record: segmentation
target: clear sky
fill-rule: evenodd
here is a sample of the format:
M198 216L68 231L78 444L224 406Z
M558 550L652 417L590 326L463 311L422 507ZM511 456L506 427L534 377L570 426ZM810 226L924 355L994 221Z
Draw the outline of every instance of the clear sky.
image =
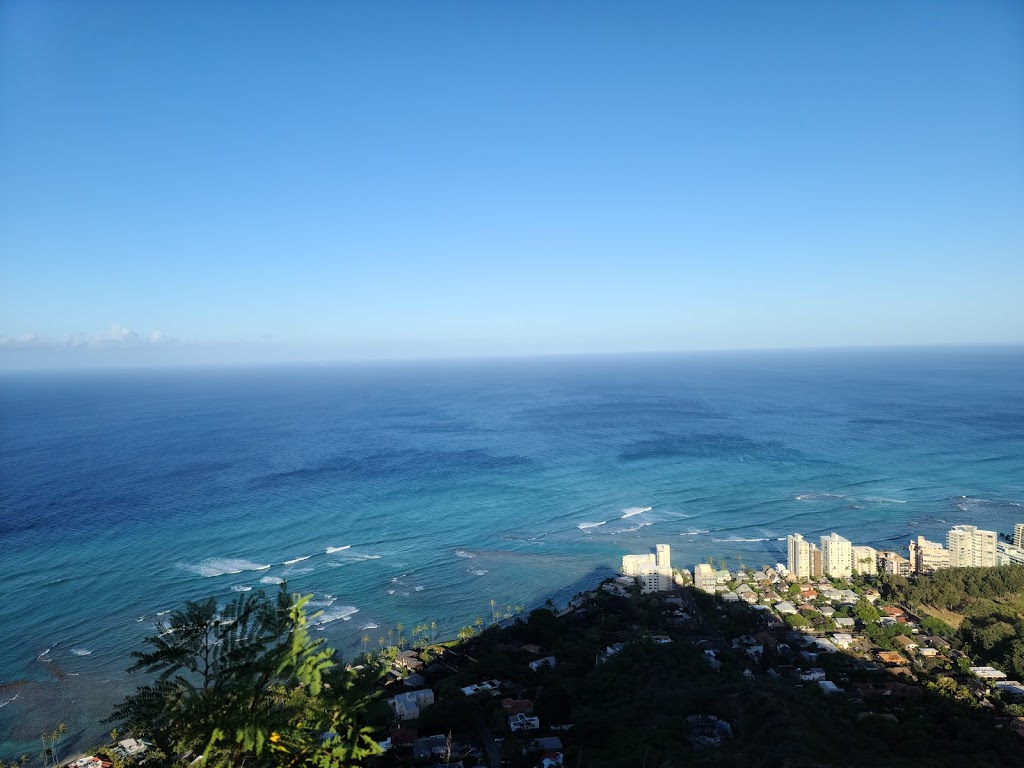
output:
M0 366L260 360L1024 341L1024 4L1017 2L477 2L4 2L0 20Z

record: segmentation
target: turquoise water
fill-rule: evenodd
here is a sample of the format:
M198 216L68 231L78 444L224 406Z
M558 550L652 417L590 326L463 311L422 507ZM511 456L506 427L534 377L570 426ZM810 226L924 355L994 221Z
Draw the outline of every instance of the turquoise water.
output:
M37 750L39 732L64 720L70 726L72 748L102 731L96 722L134 682L125 673L127 655L153 627L162 612L211 593L227 600L243 589L272 588L282 578L324 610L318 629L349 657L391 627L436 621L443 636L500 606L564 599L613 569L622 554L669 542L675 564L690 566L708 556L753 566L785 558L783 536L797 530L810 537L835 530L860 544L897 547L918 533L941 540L951 524L970 523L1007 532L1024 517L1024 348L720 354L372 365L16 374L0 376L0 585L0 758Z

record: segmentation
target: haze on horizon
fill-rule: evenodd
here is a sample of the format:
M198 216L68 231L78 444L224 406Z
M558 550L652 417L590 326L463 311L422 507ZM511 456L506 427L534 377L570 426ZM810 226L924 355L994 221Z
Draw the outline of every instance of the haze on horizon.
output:
M769 348L1024 342L1024 5L1012 2L646 4L386 5L14 2L0 4L0 369Z

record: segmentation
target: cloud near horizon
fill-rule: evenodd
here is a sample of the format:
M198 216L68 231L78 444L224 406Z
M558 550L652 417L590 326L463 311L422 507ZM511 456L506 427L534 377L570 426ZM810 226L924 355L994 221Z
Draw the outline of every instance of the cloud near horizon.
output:
M146 336L116 323L107 331L89 334L85 333L71 334L61 337L56 337L30 333L15 337L0 334L0 348L30 349L35 348L49 349L74 348L120 348L142 346L162 346L182 343L181 340L169 336L156 329Z

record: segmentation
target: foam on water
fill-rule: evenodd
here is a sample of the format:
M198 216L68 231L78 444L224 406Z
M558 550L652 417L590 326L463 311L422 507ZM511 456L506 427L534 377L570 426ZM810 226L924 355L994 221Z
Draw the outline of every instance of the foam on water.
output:
M239 585L235 585L231 587L231 591L240 592L247 592L252 590L252 586Z
M260 564L248 560L235 558L209 558L197 564L181 564L184 569L207 578L241 573L248 571L256 571L267 570L273 566L266 564Z
M351 620L352 616L360 610L356 607L347 605L345 606L333 607L326 609L317 617L310 622L313 626L323 629L325 626L340 620L345 621Z
M652 510L652 507L634 507L626 508L623 512L621 519L627 518L647 512Z
M0 708L4 707L18 699L21 695L17 692L14 696L1 702L0 703Z
M327 547L325 551L327 555L328 554L334 554L334 553L350 549L351 545L345 545L343 546L331 547Z
M283 561L283 565L292 565L309 559L313 555L308 555L299 557L292 559Z
M598 522L590 522L582 523L577 526L580 530L586 530L606 525L608 521L602 521Z
M260 579L260 583L264 584L277 585L284 583L284 579L274 576L266 576Z
M457 549L454 553L457 557L468 559L475 558L476 555L468 551L461 549Z
M77 656L84 656L91 655L93 651L89 649L79 648L72 648L71 653Z
M490 571L483 569L468 569L467 572L475 576L483 576L485 575Z

